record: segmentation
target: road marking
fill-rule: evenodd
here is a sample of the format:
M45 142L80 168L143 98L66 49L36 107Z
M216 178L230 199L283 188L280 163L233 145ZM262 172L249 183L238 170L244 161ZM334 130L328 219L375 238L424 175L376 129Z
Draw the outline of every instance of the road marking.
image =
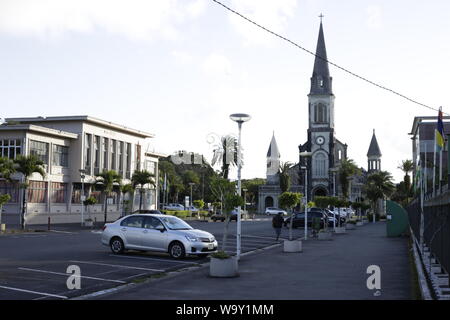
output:
M87 264L103 266L107 266L121 268L132 269L149 271L160 272L164 272L165 270L158 269L154 269L138 267L128 266L111 264L101 263L85 261L75 261L73 260L69 262L78 263Z
M126 280L132 278L139 277L147 274L145 273L141 273L141 274L129 276L129 277L122 278L121 280Z
M26 268L19 267L18 269L21 270L33 272L45 273L59 275L68 277L71 274L55 272L43 270ZM122 283L126 283L126 282L118 280L107 279L94 277L84 276L78 276L81 278L89 279L94 280L110 282ZM75 276L76 278L76 275L72 275Z
M57 233L72 234L77 234L79 233L73 232L64 231L56 230L48 230L51 232Z
M68 299L68 297L64 296L57 295L53 294L46 293L34 291L22 289L9 287L4 286L0 286L0 288L16 291L28 293L50 297L54 297L62 299Z
M185 264L198 264L194 262L181 261L177 261L173 260L154 258L148 257L141 257L127 256L110 254L109 256L113 257L122 258L132 259L145 260L151 260L156 261L169 262Z

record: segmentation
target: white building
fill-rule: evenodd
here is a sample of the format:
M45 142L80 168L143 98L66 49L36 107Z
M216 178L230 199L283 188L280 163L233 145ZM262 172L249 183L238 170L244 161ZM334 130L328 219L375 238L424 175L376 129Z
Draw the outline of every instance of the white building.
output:
M27 155L34 154L45 163L46 176L42 178L39 174L34 174L30 179L27 203L26 224L46 224L49 216L52 223L64 223L81 222L81 199L82 181L79 169L85 169L84 188L86 197L91 196L97 198L97 204L90 207L86 215L98 221L103 221L104 201L101 191L95 190L95 175L105 170L115 170L122 178L124 184L129 183L134 170L147 170L155 175L155 182L158 183L158 158L163 155L150 151L150 141L155 135L88 116L66 116L60 117L7 118L0 128L0 156L13 159L20 154ZM20 188L21 174L14 174L12 183L0 179L0 194L7 193L11 195L11 201L3 207L3 222L15 224L19 224L22 195ZM118 218L123 210L120 191L116 185L108 201L108 220L112 221ZM156 188L152 186L146 186L144 209L156 209L158 202ZM134 199L128 199L130 212L139 206L139 193L135 192Z

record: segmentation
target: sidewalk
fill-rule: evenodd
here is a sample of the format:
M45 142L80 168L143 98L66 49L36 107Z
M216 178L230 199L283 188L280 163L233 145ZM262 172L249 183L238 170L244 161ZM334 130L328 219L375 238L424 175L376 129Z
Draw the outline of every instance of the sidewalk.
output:
M239 278L212 278L208 276L208 267L174 276L148 282L107 295L98 297L98 299L146 299L155 300L159 299L200 300L223 299L244 300L248 299L265 300L276 300L280 299L291 300L316 299L320 300L337 299L411 299L412 295L410 270L407 238L387 238L385 221L359 227L343 235L333 235L333 241L309 240L303 243L303 253L283 253L281 245L265 251L241 257L239 264ZM369 275L365 272L369 265L378 265L381 269L381 295L374 295L374 291L369 290L365 284Z

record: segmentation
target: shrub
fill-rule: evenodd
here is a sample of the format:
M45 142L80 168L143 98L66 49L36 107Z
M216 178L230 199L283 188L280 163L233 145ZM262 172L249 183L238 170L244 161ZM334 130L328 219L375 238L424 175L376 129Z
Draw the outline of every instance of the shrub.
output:
M230 258L230 255L225 252L226 251L221 250L216 252L212 254L211 253L211 257L219 259L226 259Z
M371 213L367 213L367 218L369 221L370 222L374 221L373 220L373 213L369 212ZM380 216L379 213L376 213L375 216L375 221L379 221L380 220Z

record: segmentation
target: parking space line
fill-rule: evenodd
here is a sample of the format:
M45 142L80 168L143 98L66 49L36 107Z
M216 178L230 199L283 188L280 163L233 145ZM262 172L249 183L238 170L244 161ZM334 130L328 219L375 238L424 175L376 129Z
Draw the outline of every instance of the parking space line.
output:
M28 293L50 297L54 297L62 299L68 299L68 297L59 295L52 294L40 292L28 290L16 288L3 286L0 286L0 288L16 291Z
M45 273L59 275L69 277L71 274L55 272L43 270L36 269L24 268L19 267L18 269L20 270L34 272ZM81 278L89 279L94 280L110 282L122 283L126 283L124 281L108 279L94 277L84 276L78 276Z
M170 262L184 264L198 264L194 262L180 261L171 260L154 258L148 257L141 257L127 256L110 254L109 256L113 257L122 258L132 259L145 260L149 260L165 262Z
M70 234L77 234L79 233L66 231L56 230L49 230L49 232L57 233Z
M76 263L87 264L103 266L108 266L112 267L130 269L141 270L159 272L163 272L166 270L158 269L154 269L138 267L129 266L110 264L103 263L84 261L77 261L71 260L70 262Z

